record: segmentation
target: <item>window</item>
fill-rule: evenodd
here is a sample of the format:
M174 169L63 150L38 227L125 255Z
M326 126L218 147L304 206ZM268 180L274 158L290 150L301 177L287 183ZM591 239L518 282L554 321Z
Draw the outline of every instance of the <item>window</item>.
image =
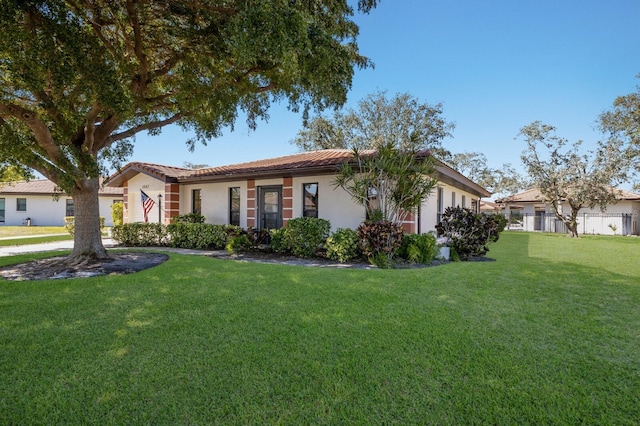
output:
M461 200L462 208L466 208L466 196L464 195L462 195Z
M19 211L26 212L27 210L27 199L25 198L17 198L17 205L16 210Z
M5 222L5 200L4 198L0 198L0 222Z
M451 207L454 208L456 207L456 193L454 192L452 192L452 196Z
M233 187L229 189L229 224L232 225L240 226L240 187Z
M444 208L444 192L443 188L439 187L437 189L437 223L440 223L442 220L442 216Z
M318 218L318 183L304 183L303 186L304 199L303 204L303 217L311 217Z
M74 204L73 199L66 199L66 216L69 217L74 216Z
M201 214L201 190L199 189L196 189L192 190L192 207L191 211L192 213Z

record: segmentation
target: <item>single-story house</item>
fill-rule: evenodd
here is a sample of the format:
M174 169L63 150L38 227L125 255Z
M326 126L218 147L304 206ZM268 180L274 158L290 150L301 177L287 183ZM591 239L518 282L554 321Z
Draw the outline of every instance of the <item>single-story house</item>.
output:
M331 149L301 153L280 157L224 166L196 170L137 162L130 163L108 179L107 186L124 188L124 223L146 221L154 222L169 223L174 216L195 212L204 215L208 223L238 225L242 227L279 228L285 225L289 219L304 216L317 217L329 220L333 230L340 228L357 228L365 219L365 208L354 202L348 193L333 184L338 168L344 162L352 160L352 150ZM407 232L422 233L434 230L446 206L460 206L472 208L477 211L481 197L491 196L488 191L443 163L437 162L437 186L430 197L424 202L416 215L410 215L402 226Z
M615 203L610 203L603 213L597 205L593 208L581 208L578 215L578 232L584 234L619 235L640 235L640 195L629 191L619 189L619 200ZM523 192L496 200L504 209L503 213L509 220L509 227L524 230L566 233L566 227L555 215L549 203L543 202L541 192L536 189L530 189ZM561 210L567 214L571 211L569 204L560 204Z
M5 182L0 183L0 225L13 226L27 225L40 226L64 226L64 216L74 216L74 206L73 199L60 190L55 183L45 179L27 181ZM112 226L111 206L114 202L123 201L123 188L111 187L101 187L99 194L99 203L100 215L104 217L106 226Z

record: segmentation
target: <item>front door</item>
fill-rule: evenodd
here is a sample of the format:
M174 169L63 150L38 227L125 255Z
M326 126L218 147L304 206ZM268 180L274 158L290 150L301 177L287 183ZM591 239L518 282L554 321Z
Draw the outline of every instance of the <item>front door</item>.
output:
M279 229L282 225L282 186L271 186L267 187L259 187L259 204L260 226L261 229Z

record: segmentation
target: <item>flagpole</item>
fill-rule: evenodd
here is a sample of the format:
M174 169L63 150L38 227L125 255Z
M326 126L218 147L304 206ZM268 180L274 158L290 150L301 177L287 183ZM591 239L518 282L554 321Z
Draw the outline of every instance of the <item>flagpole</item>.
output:
M162 223L161 219L162 205L162 198L163 198L162 194L158 194L158 221L160 225Z

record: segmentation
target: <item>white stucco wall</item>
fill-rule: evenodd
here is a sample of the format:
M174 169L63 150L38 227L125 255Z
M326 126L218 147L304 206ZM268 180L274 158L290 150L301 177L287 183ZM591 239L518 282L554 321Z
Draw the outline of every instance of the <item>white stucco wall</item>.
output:
M303 213L303 183L318 183L318 211L319 217L330 221L332 229L345 228L356 229L365 219L365 208L354 202L347 192L339 188L334 188L334 176L326 174L292 178L292 218L301 217ZM223 182L180 184L180 215L191 213L193 190L200 190L201 198L201 212L205 217L207 223L222 224L229 224L229 188L240 187L240 227L247 228L247 180ZM127 222L143 222L140 195L141 188L156 202L160 193L164 194L164 182L143 174L139 174L128 181L128 199ZM431 195L422 205L420 215L420 231L424 233L434 231L437 223L437 192L435 188ZM465 191L440 182L439 186L443 189L443 209L452 206L452 193L456 194L456 206L462 206L462 195L466 198L465 207L472 208L472 200L477 200L477 197ZM283 178L255 179L255 206L259 203L259 188L265 186L284 186ZM157 222L158 212L155 205L149 214L149 222ZM164 222L164 211L161 216Z
M462 198L464 195L465 199L464 207L468 208L472 208L472 200L478 200L477 196L463 190L441 182L436 186L433 190L428 198L422 203L420 214L420 232L423 233L434 231L438 221L438 188L442 188L443 193L442 214L447 207L463 207ZM455 192L455 204L453 201L453 195Z
M66 214L66 200L71 198L65 195L60 195L57 200L51 195L34 195L26 194L12 195L0 195L0 199L4 198L5 210L5 222L0 222L0 226L22 226L27 218L31 218L31 226L64 226L64 218ZM99 196L99 202L100 216L105 217L105 226L112 226L111 206L115 200L122 200L122 195ZM17 211L17 198L26 198L26 211Z
M201 197L201 212L205 217L207 223L218 224L228 224L230 219L229 214L230 205L229 192L231 187L240 187L240 227L247 228L247 184L245 179L241 181L181 185L180 190L180 215L191 213L193 190L199 189Z
M340 188L335 189L333 183L334 175L322 175L297 178L293 178L293 217L301 217L303 213L303 184L308 183L318 183L318 217L329 220L333 231L339 228L347 228L356 229L364 220L366 215L364 207L355 203L347 192Z
M144 218L141 201L141 191L144 191L155 203L153 207L148 213L149 223L158 223L158 195L165 196L164 190L165 190L164 182L160 180L144 174L140 173L128 181L128 195L127 208L125 213L126 223L140 222L144 222ZM164 211L161 211L161 218L164 222Z
M593 208L583 208L578 211L578 233L583 234L618 235L625 234L638 234L640 230L640 202L623 200L614 204L610 204L604 212L597 206ZM564 232L564 228L559 221L550 207L541 203L519 203L523 208L519 210L524 216L522 220L522 229L528 231L539 230L549 232ZM535 211L544 211L544 218L537 227ZM570 214L570 207L566 204L560 207L565 214ZM631 215L630 219L622 216Z

